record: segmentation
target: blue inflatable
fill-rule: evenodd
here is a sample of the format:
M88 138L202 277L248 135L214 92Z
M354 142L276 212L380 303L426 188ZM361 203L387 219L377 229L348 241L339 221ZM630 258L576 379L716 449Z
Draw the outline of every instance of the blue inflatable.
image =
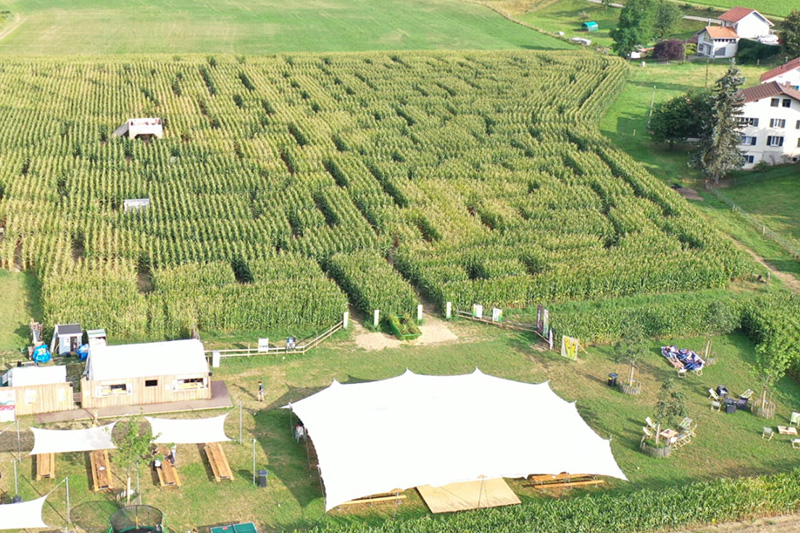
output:
M32 360L38 364L43 364L49 362L51 358L51 355L46 345L42 344L34 348L32 356Z
M80 346L77 350L77 355L79 356L80 360L80 361L84 361L87 359L89 352L89 344L85 344Z

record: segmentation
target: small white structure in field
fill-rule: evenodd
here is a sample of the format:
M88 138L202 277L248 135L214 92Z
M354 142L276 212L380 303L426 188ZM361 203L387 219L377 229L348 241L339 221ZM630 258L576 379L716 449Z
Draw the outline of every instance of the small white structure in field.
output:
M123 208L125 213L146 209L150 204L150 198L142 198L140 199L125 199L123 203Z
M63 355L73 351L77 351L78 347L82 344L83 331L80 324L60 324L55 326L51 343L50 351L54 353L58 348L58 354Z
M591 45L592 41L589 39L584 38L580 37L574 37L570 39L572 40L570 41L587 46Z
M788 85L796 90L800 90L800 56L763 74L760 79L761 83L777 82L781 85Z
M159 139L163 138L163 131L162 120L159 118L130 118L113 133L114 137L126 136L131 139L141 136L146 137L155 137Z

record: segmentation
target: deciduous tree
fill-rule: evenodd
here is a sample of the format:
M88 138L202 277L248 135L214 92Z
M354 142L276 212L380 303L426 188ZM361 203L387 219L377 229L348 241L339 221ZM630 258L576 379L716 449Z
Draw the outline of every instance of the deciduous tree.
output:
M660 0L656 6L653 21L653 36L657 39L662 39L671 34L675 24L682 18L682 11L677 5L669 0Z
M671 60L682 59L684 52L684 42L677 40L665 40L657 43L653 50L653 58L657 60Z
M637 46L647 44L652 37L655 12L655 5L653 0L630 0L621 11L617 26L611 30L610 35L614 41L612 45L612 50L622 57L628 57Z
M131 480L133 473L141 462L148 461L151 456L151 449L152 441L157 437L153 435L149 424L143 424L141 416L135 416L127 419L123 426L123 434L121 439L117 441L118 449L114 457L116 463L120 465L125 472L127 481L126 484L126 491L127 503L130 503L131 485Z
M650 124L650 132L655 142L668 142L671 150L675 143L685 141L689 138L699 138L703 136L704 127L710 120L711 108L710 93L703 91L699 91L679 96L670 100L656 104Z

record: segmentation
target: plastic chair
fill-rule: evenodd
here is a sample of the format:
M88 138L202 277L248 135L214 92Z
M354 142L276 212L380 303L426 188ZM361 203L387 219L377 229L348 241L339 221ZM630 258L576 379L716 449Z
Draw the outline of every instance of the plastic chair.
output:
M771 440L772 439L774 435L774 431L769 427L763 427L762 438L769 440Z
M714 410L721 411L721 402L715 400L711 402L711 410Z
M794 425L792 426L798 427L799 424L800 426L800 413L798 412L792 412L790 420L789 425Z

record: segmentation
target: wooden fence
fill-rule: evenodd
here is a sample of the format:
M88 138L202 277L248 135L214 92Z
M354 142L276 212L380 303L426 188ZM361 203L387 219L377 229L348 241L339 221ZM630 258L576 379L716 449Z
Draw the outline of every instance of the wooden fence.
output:
M251 347L215 350L206 350L205 354L208 359L212 358L214 352L218 352L221 358L279 355L304 354L314 348L337 332L343 329L344 325L342 320L315 337L304 340L293 348L286 346L270 346L266 348Z

